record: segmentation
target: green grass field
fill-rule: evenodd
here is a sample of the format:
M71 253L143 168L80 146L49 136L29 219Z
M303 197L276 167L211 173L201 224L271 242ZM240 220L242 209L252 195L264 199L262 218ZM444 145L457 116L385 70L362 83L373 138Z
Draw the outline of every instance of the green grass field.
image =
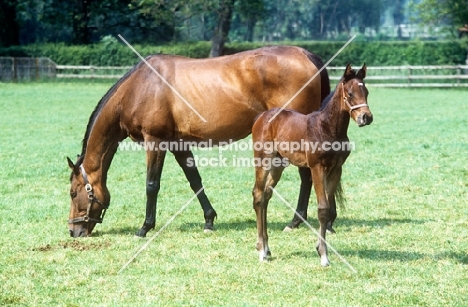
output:
M339 210L335 228L338 233L327 237L331 245L357 270L355 274L330 251L331 267L322 269L315 249L316 237L306 226L287 234L281 231L292 217L292 211L275 195L269 205L270 244L274 260L260 264L255 248L256 236L255 216L252 206L253 169L244 167L200 168L207 194L218 212L216 232L204 234L201 207L195 201L120 274L119 270L156 231L151 231L146 239L135 238L134 234L143 223L145 196L145 157L143 151L120 151L116 155L109 173L108 185L113 199L103 224L96 227L93 237L75 240L69 237L67 223L69 207L69 171L65 158L78 155L89 115L111 84L106 83L90 84L82 83L0 84L1 149L0 154L0 221L2 233L0 237L0 306L314 306L322 303L328 306L466 306L468 277L468 90L382 89L369 87L369 102L374 115L374 123L362 129L351 123L348 136L357 146L344 166L343 183L347 198L346 208ZM169 154L164 169L157 216L157 230L193 196L183 174ZM296 168L288 167L276 189L284 198L295 205L299 181ZM315 198L313 194L308 221L317 228ZM198 156L217 157L218 150L196 152ZM242 153L231 152L229 158Z

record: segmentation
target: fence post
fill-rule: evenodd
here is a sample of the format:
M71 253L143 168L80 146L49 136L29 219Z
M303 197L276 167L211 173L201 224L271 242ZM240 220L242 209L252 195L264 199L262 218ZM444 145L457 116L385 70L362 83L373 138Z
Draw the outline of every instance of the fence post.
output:
M406 66L408 67L408 84L410 88L411 86L411 67L410 65Z
M39 64L39 58L36 57L35 60L35 77L36 81L39 80L40 73Z
M17 65L15 57L12 57L12 64L13 82L17 82L17 72L16 65Z

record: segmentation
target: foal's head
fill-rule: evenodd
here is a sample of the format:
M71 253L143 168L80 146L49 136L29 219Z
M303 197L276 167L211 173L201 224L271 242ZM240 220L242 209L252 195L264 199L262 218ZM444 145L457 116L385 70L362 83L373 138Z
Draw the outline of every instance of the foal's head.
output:
M351 68L349 63L346 68L337 90L342 97L343 108L349 112L350 116L360 127L371 124L373 120L373 116L367 103L368 91L363 81L366 75L366 64L357 72Z

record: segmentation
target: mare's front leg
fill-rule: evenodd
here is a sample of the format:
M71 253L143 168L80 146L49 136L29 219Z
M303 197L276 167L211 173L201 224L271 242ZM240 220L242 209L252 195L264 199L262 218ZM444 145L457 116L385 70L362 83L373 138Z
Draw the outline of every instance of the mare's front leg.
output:
M202 179L199 173L197 168L194 163L194 159L192 151L174 151L173 153L179 165L182 169L186 177L190 184L190 186L194 193L198 193L197 197L203 210L205 219L204 232L211 232L214 228L214 220L217 216L217 214L210 202L204 191L202 183Z
M299 167L298 169L301 181L300 190L296 211L290 224L285 227L284 231L290 231L295 228L298 228L301 223L305 220L307 220L307 215L308 205L310 197L312 186L312 178L310 168L304 167Z
M321 265L325 267L330 265L328 257L327 246L326 241L326 232L328 224L331 220L331 212L329 203L327 198L327 194L326 187L328 183L324 168L320 164L312 167L312 173L314 188L316 193L318 205L318 218L320 225L318 242L316 248L319 255L321 259Z
M146 192L147 197L146 206L146 215L144 223L142 227L135 235L141 237L146 237L147 232L155 227L156 219L157 198L160 187L161 174L162 172L166 151L154 150L147 150L146 154L147 164Z

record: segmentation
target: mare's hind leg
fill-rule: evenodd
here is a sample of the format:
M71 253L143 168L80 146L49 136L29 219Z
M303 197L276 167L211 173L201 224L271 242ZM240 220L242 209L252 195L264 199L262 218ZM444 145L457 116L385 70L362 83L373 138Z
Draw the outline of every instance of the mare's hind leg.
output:
M327 225L327 231L331 233L336 233L333 228L333 224L337 217L336 200L335 196L337 192L338 187L341 191L341 186L340 180L341 182L342 167L338 167L333 169L331 173L328 175L327 194L330 207L330 220ZM339 200L341 197L341 195L338 195ZM342 194L340 190L338 193Z
M196 193L198 193L197 197L203 210L204 214L205 221L204 230L206 232L212 231L214 227L213 225L215 217L217 217L217 214L210 202L204 191L202 183L202 179L199 173L197 168L194 164L194 159L192 151L174 151L173 153L179 165L182 169L186 177L190 184L191 189ZM188 166L189 160L193 166Z
M147 232L155 227L156 220L156 216L157 198L160 188L160 183L162 170L166 153L166 151L154 150L147 150L146 154L147 162L146 194L147 195L146 208L146 215L144 223L142 227L135 235L141 237L146 237Z
M312 186L312 178L310 168L304 167L299 167L298 169L300 176L301 181L300 190L296 211L290 224L285 227L284 231L290 231L295 228L299 227L303 220L307 220L307 213L308 207Z
M268 204L273 192L270 187L274 188L279 180L284 169L284 167L272 167L267 169L257 165L256 170L256 179L253 191L252 190L253 200L253 206L256 213L257 229L257 241L256 248L259 252L259 261L266 261L272 255L268 245L267 220L267 210ZM263 159L272 159L268 157L263 157Z

